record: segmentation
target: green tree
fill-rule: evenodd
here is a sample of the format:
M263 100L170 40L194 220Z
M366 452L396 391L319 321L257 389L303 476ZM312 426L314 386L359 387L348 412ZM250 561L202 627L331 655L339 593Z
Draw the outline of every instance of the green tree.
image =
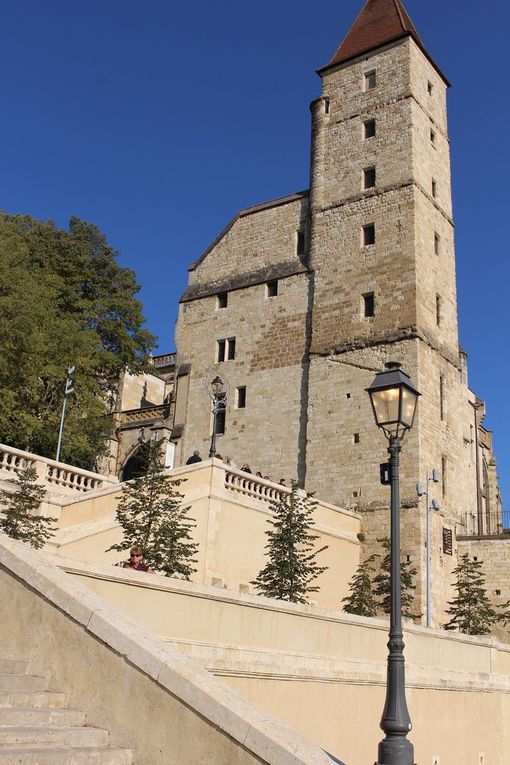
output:
M188 579L197 570L192 566L197 561L192 557L197 553L198 545L192 541L191 531L196 525L194 521L188 517L189 508L181 505L182 496L176 489L180 484L180 480L171 480L166 476L162 458L162 440L144 445L146 461L146 472L123 485L116 512L117 519L123 531L123 541L108 549L121 551L136 544L142 548L144 562L157 570L164 572L166 576Z
M377 613L377 602L374 594L373 587L374 562L377 556L373 554L360 564L350 581L349 587L350 595L342 599L342 603L346 604L342 607L345 612L362 616L375 616Z
M482 561L470 560L469 555L466 553L461 556L458 564L453 572L456 577L455 589L456 597L447 604L451 607L445 612L452 617L443 627L447 630L457 630L465 634L474 635L482 635L489 634L494 624L499 621L505 621L507 617L503 614L498 614L497 608L490 603L485 586L485 577L482 570Z
M16 479L10 482L15 486L16 490L12 495L5 492L0 496L0 531L12 538L28 543L36 549L43 547L46 541L51 538L54 532L53 524L56 519L42 516L38 514L41 502L45 494L45 489L36 483L37 479L37 472L34 466L28 465L21 470Z
M378 608L388 615L391 611L391 542L387 537L377 540L382 546L385 552L384 556L381 562L380 571L374 579L374 591L378 604ZM400 565L401 581L401 595L402 615L406 617L415 619L420 618L418 614L413 613L412 608L416 586L414 580L417 572L410 561L401 561Z
M2 329L2 351L0 355L0 432L5 443L49 457L55 456L67 366L75 365L75 393L68 398L62 459L81 467L94 468L96 458L104 450L109 431L108 412L112 394L112 382L125 367L135 373L146 368L148 355L156 340L143 326L142 306L136 296L139 289L134 272L117 264L117 253L94 225L72 218L68 230L58 229L54 223L37 220L29 216L0 214L0 325Z
M316 592L320 589L311 583L328 567L317 565L316 560L317 555L328 547L314 548L318 536L310 532L313 525L313 514L317 503L311 497L298 489L297 483L292 481L290 493L283 493L271 503L270 510L274 516L267 521L272 528L265 533L269 540L266 546L268 562L252 583L258 591L270 597L293 602L307 603L307 593Z

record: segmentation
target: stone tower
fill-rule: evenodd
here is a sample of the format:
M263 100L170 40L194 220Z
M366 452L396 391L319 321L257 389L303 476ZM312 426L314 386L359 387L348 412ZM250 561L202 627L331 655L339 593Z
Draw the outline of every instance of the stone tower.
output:
M206 457L213 422L203 379L219 373L229 381L230 393L221 423L217 449L241 465L245 461L274 479L295 477L321 498L362 512L368 550L387 530L389 490L379 483L379 465L386 460L386 442L375 426L365 389L387 360L400 361L422 395L413 428L404 441L402 454L403 550L421 575L425 567L425 515L414 488L435 467L441 480L434 488L441 510L433 517L432 542L435 602L443 605L450 596L451 571L455 565L455 539L474 519L480 529L485 497L497 493L496 467L481 426L482 402L468 389L466 356L459 347L446 97L448 81L428 53L400 0L368 0L329 64L320 69L323 93L312 105L312 144L310 190L241 211L190 269L189 285L182 297L176 329L176 389L173 437L178 465L197 447ZM424 591L417 592L423 611Z
M444 518L434 526L455 525L476 501L476 474L470 442L475 424L475 402L467 387L463 360L458 341L454 245L446 100L447 80L427 52L400 0L368 0L331 62L321 69L322 95L313 105L313 147L310 198L310 266L314 275L313 312L309 380L307 468L307 484L321 496L327 491L340 505L355 505L367 515L365 524L375 535L384 533L388 490L377 482L379 463L385 461L385 440L375 429L365 390L387 359L400 360L422 394L414 427L404 441L402 455L402 497L409 510L403 512L405 551L419 569L424 563L424 514L419 512L415 487L434 466L440 470L439 498Z

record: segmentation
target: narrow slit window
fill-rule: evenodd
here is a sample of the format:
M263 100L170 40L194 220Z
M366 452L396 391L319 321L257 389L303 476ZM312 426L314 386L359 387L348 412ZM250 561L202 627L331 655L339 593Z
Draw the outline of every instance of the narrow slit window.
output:
M427 88L428 94L430 97L433 93L433 85L431 81L428 81L427 84Z
M440 236L436 231L434 234L434 251L437 256L441 255L440 254L441 248L441 240Z
M436 134L434 130L432 129L430 129L430 141L433 146L435 146L436 140Z
M370 189L375 187L376 183L376 169L374 165L363 170L363 189L365 190Z
M297 255L304 255L305 253L305 236L304 231L301 230L297 232Z
M228 295L227 291L222 293L217 294L217 308L219 309L223 309L227 307L228 303Z
M447 457L443 454L441 461L441 472L442 494L443 498L445 497L447 489Z
M362 238L363 246L375 245L375 223L371 223L364 226L362 230Z
M440 375L439 382L440 416L440 420L444 420L445 411L445 407L444 394L445 394L444 387L445 380L443 375Z
M324 112L325 114L329 114L330 112L330 99L328 98L324 98Z
M432 179L431 184L431 189L432 197L435 198L436 198L437 194L437 183L435 179Z
M442 304L441 297L439 294L436 294L436 325L440 327L442 315L441 317Z
M226 419L226 405L224 401L220 401L218 404L218 410L216 414L216 420L215 435L222 435L225 433Z
M276 297L278 294L278 280L273 280L268 282L267 283L267 297L269 298Z
M374 294L375 293L371 292L363 295L363 315L366 317L373 317L375 309Z
M246 386L242 386L237 388L237 400L236 405L238 409L242 409L246 408Z
M372 138L376 136L376 119L371 119L364 122L364 139L368 139Z
M364 90L367 91L371 90L375 88L377 84L376 69L369 71L364 74Z
M353 436L353 443L356 444L360 443L360 434L358 433L354 433Z

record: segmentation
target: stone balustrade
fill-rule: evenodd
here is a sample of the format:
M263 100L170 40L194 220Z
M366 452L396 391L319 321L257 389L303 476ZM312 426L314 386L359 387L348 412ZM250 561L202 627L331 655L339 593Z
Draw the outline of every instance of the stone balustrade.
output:
M163 404L159 405L149 406L141 409L125 410L120 413L120 421L122 425L148 421L153 421L159 419L165 419L169 416L170 408L170 404Z
M278 486L268 481L240 471L232 471L225 468L225 479L224 484L225 488L242 495L248 496L267 501L276 501L280 499L284 493L288 493L289 489L284 487Z
M97 473L72 466L46 458L8 446L0 444L0 479L12 480L28 465L35 467L38 477L38 483L43 486L49 491L60 493L86 492L101 488L119 482L116 477L102 475Z

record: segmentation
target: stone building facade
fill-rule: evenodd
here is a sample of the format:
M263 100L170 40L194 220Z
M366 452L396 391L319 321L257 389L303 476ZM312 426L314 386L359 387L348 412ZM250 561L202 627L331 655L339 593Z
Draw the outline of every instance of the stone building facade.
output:
M434 487L441 510L432 517L431 555L438 614L451 596L451 572L456 565L457 537L501 525L501 506L491 436L482 426L484 405L468 387L466 355L459 346L448 130L446 99L449 82L428 53L400 0L368 0L329 64L320 69L322 93L312 104L312 137L310 189L240 211L189 270L189 284L180 301L176 332L175 383L165 421L179 466L196 449L208 453L213 420L205 382L219 376L227 387L226 407L218 430L217 451L276 479L293 478L323 499L362 514L367 555L377 548L377 539L387 534L389 490L379 482L379 464L387 460L385 439L375 426L366 389L387 360L400 361L421 394L414 428L405 436L401 458L402 551L418 570L418 603L423 613L426 558L424 501L418 499L415 485L436 467L441 479Z

